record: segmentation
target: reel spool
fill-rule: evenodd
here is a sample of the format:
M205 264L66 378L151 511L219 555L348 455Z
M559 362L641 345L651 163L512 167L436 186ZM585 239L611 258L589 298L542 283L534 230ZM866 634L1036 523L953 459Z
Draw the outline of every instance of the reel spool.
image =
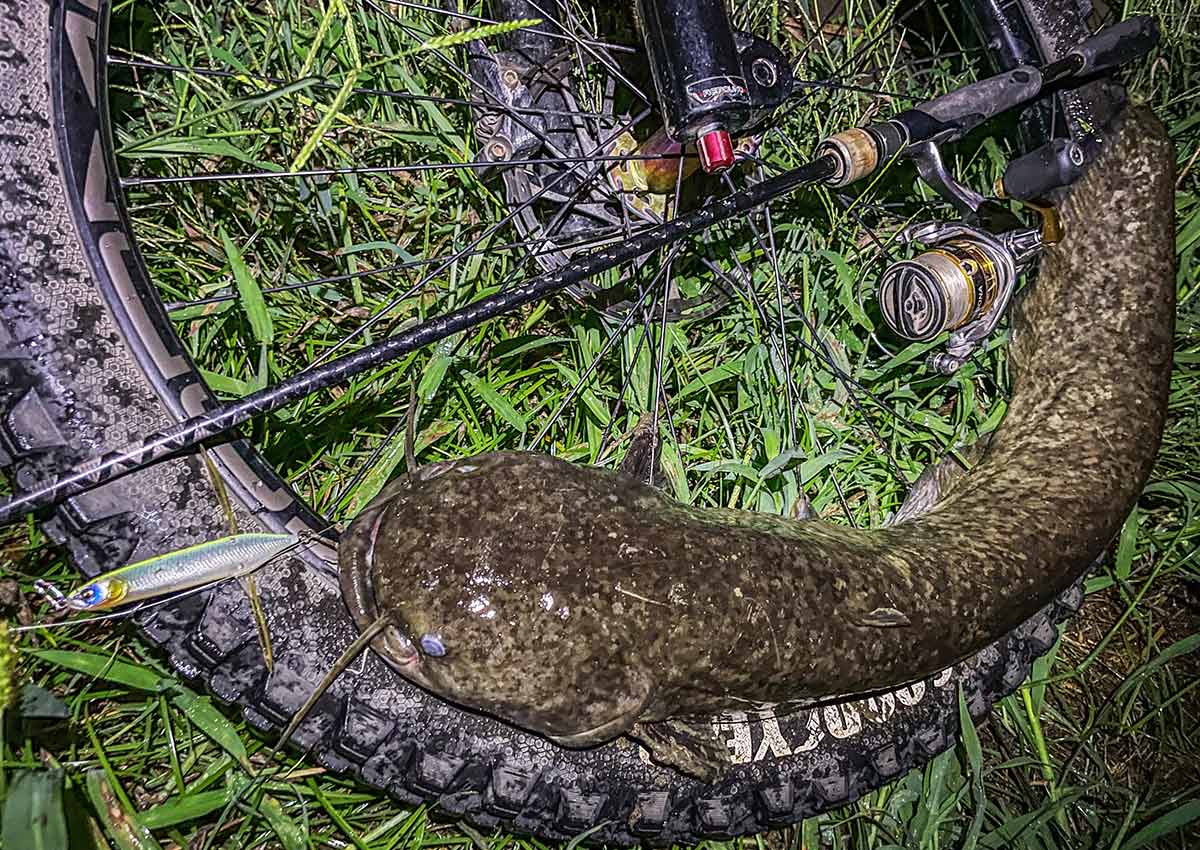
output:
M957 330L989 311L1011 275L1015 278L1014 262L999 244L979 238L954 238L923 252L911 260L898 261L887 268L881 279L877 296L886 323L898 336L914 341L927 341L946 331Z

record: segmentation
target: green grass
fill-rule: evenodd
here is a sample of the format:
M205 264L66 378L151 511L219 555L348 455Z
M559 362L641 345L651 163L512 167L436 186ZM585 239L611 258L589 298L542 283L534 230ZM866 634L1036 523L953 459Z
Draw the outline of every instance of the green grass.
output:
M331 519L347 520L397 468L400 430L412 381L419 383L421 461L523 445L582 462L616 463L629 430L655 405L653 371L662 347L666 471L681 500L787 513L802 492L830 520L854 522L877 525L903 496L903 478L994 425L1003 412L1006 381L1002 339L947 382L923 366L923 348L872 337L880 322L869 296L881 264L878 248L827 193L813 191L774 207L782 276L839 364L882 403L850 395L826 363L800 344L811 332L792 319L786 360L752 303L736 300L711 320L659 327L633 327L541 444L532 442L617 325L564 299L519 313L255 423L250 433L294 485ZM1200 319L1195 271L1200 241L1200 175L1194 5L1156 0L1129 8L1161 15L1168 42L1132 86L1166 118L1179 149L1179 325L1170 419L1153 481L1104 567L1090 578L1088 604L1022 689L999 705L979 735L867 798L788 830L728 844L780 847L1186 847L1200 844L1197 724L1200 498ZM63 717L0 724L0 792L7 816L54 795L59 774L32 774L36 766L59 769L75 835L90 834L96 848L352 847L377 849L434 845L540 846L526 838L476 835L290 757L271 757L270 745L177 681L130 628L104 626L23 636L11 686L42 688L43 710ZM345 82L458 98L468 89L420 44L447 31L439 22L401 11L413 34L361 4L288 1L217 4L119 4L112 42L161 61L242 71L241 80L141 72L120 77L113 93L124 167L138 176L217 170L466 161L478 148L462 108L351 93ZM418 259L479 237L505 210L496 182L460 171L174 187L130 194L141 246L168 303L233 292L234 300L174 312L178 329L218 395L234 398L303 368L418 278L421 270L366 277L301 291L262 294L271 286ZM455 263L401 305L373 336L450 309L535 269L523 253L494 248L516 238L510 228L488 237L489 253ZM777 166L798 163L822 135L904 107L906 102L822 89L785 124L793 146L767 140L760 154ZM921 99L975 71L973 54L906 69L890 67L895 57L921 55L921 38L913 33L873 44L874 84ZM888 173L855 210L884 236L911 216L931 214L910 170ZM34 527L4 531L0 555L25 593L36 574L70 583L72 572ZM805 78L821 79L888 22L866 9L855 27L816 39L805 59ZM977 134L954 149L961 172L976 186L989 185L1008 155L1001 137ZM814 31L802 11L763 0L746 13L757 31L782 39ZM744 227L722 231L711 243L715 255L753 264L754 235ZM710 276L681 261L675 282L684 294L702 291ZM793 438L780 374L793 374L800 404ZM755 289L770 307L775 285L768 263L757 262ZM83 651L119 660L100 678L71 652ZM9 611L19 622L39 616L35 598L15 595ZM595 23L617 41L635 36L603 18ZM263 74L301 82L281 90L255 80ZM653 260L630 279L645 286L659 268ZM937 18L913 22L936 33Z

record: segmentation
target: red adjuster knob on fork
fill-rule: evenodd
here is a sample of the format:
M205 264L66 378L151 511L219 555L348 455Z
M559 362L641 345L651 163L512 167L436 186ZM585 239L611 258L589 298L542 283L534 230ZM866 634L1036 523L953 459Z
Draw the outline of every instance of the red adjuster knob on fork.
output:
M732 141L728 132L723 129L715 129L701 134L697 140L697 147L700 163L703 170L710 174L722 172L732 166L735 160Z

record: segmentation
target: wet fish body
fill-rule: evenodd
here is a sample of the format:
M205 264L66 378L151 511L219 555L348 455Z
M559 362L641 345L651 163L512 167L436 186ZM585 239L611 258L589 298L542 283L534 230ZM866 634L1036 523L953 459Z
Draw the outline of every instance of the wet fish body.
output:
M387 613L395 623L373 644L404 676L453 702L485 711L575 747L634 733L663 758L686 769L703 768L703 725L686 719L766 703L891 688L942 670L1020 624L1081 574L1117 532L1150 472L1164 423L1172 353L1174 310L1173 154L1163 127L1148 111L1133 112L1060 210L1067 237L1045 254L1039 277L1014 310L1009 357L1015 378L1007 415L978 462L928 510L886 529L862 530L741 511L689 507L627 476L533 454L500 452L432 466L390 485L352 524L339 547L343 594L361 628Z

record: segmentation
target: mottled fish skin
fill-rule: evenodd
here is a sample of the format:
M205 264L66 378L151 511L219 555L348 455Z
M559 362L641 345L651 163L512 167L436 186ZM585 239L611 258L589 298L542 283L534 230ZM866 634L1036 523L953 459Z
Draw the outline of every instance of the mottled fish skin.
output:
M890 688L931 674L975 652L1029 617L1082 574L1116 533L1148 477L1164 424L1174 323L1173 153L1162 126L1148 111L1135 110L1060 210L1067 237L1045 254L1039 278L1015 308L1009 357L1016 377L1007 416L981 459L932 509L885 529L863 530L739 511L691 508L629 477L529 453L499 452L438 465L392 483L351 525L339 549L345 597L361 627L387 612L397 626L379 650L404 656L394 665L406 676L453 702L485 711L573 746L602 742L650 722L765 703ZM412 659L411 645L427 633L438 637L446 654Z

